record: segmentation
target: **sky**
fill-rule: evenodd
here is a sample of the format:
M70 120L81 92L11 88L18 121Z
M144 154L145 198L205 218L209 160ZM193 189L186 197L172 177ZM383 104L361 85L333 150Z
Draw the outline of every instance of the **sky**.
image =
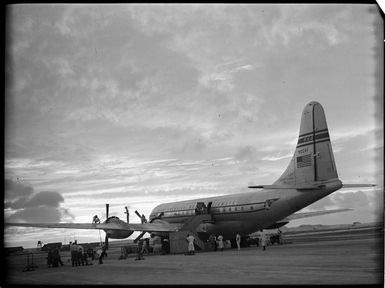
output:
M66 222L89 223L95 214L105 221L105 204L110 203L110 214L125 220L124 206L128 206L131 223L140 223L135 210L148 216L153 208L161 203L251 191L247 185L271 184L283 173L294 152L303 108L309 101L319 101L325 110L339 177L344 183L375 183L378 187L340 190L304 209L308 211L341 208L354 208L348 212L293 221L289 226L305 224L338 224L381 221L383 216L383 23L376 5L352 4L294 5L250 4L20 4L7 6L6 34L5 99L4 217L6 222ZM84 230L21 228L4 229L4 246L36 247L37 242L66 242L76 239L80 242L95 242L104 237L104 232Z

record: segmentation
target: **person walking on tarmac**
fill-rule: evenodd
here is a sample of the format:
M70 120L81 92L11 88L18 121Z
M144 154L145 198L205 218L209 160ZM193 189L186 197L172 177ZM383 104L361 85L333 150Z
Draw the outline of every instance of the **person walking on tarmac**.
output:
M241 236L240 235L237 231L236 236L236 241L238 252L240 249Z
M260 236L260 240L261 244L263 250L266 250L267 240L267 236L263 229L261 229L260 232L261 232Z
M146 255L149 255L148 245L148 241L147 239L143 239L143 243L142 245L141 252L142 254L146 253Z
M105 256L107 256L106 249L106 248L104 245L101 251L99 250L100 251L99 256L99 264L103 264L103 261L102 261Z
M188 243L188 255L195 255L194 241L195 239L193 235L190 235L188 233L186 239Z

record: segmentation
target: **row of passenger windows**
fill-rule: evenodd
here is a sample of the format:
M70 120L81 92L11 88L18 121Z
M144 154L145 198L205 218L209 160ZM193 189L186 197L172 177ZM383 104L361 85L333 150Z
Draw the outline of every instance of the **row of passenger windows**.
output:
M211 205L214 206L218 207L222 206L237 205L236 201L230 201L226 202L215 202ZM171 212L181 210L181 208L175 207L171 207L173 208L168 208L164 210L161 211L165 212ZM185 207L182 209L195 209L196 205L197 204L192 204ZM235 209L237 209L236 206ZM231 209L230 207L229 209Z
M221 207L213 207L212 209L212 213L216 213L235 212L250 211L255 210L256 207L252 205L248 206L228 207L219 208ZM169 212L166 210L164 215L165 217L176 216L182 216L195 215L195 210L187 210L183 211Z

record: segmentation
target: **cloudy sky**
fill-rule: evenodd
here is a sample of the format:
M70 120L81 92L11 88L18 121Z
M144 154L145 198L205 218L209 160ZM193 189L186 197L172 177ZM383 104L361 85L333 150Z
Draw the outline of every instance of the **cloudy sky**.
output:
M308 207L307 211L337 208L355 208L350 212L295 221L292 226L308 223L326 224L376 221L382 219L383 147L383 90L382 21L376 5L200 5L150 5L146 4L112 5L35 5L8 5L6 41L5 156L5 187L4 212L6 221L89 222L96 213L104 220L105 203L111 203L110 214L124 219L124 205L129 207L132 222L139 222L135 209L148 216L154 206L160 203L248 191L247 185L270 184L282 174L294 152L302 110L309 101L319 101L325 109L340 179L346 183L375 183L381 185L375 189L341 190ZM81 241L99 241L99 231L12 228L5 230L5 245L32 247L40 240L45 243L77 239Z

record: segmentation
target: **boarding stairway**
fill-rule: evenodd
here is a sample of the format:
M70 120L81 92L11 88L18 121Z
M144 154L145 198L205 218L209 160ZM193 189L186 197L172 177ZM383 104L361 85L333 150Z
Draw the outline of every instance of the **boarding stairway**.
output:
M188 234L193 235L195 239L195 246L196 250L205 250L205 243L197 236L196 230L199 225L203 223L214 223L213 219L211 214L202 214L189 218L177 232L171 232L169 235L170 239L170 253L182 253L187 252L187 244L186 239Z

